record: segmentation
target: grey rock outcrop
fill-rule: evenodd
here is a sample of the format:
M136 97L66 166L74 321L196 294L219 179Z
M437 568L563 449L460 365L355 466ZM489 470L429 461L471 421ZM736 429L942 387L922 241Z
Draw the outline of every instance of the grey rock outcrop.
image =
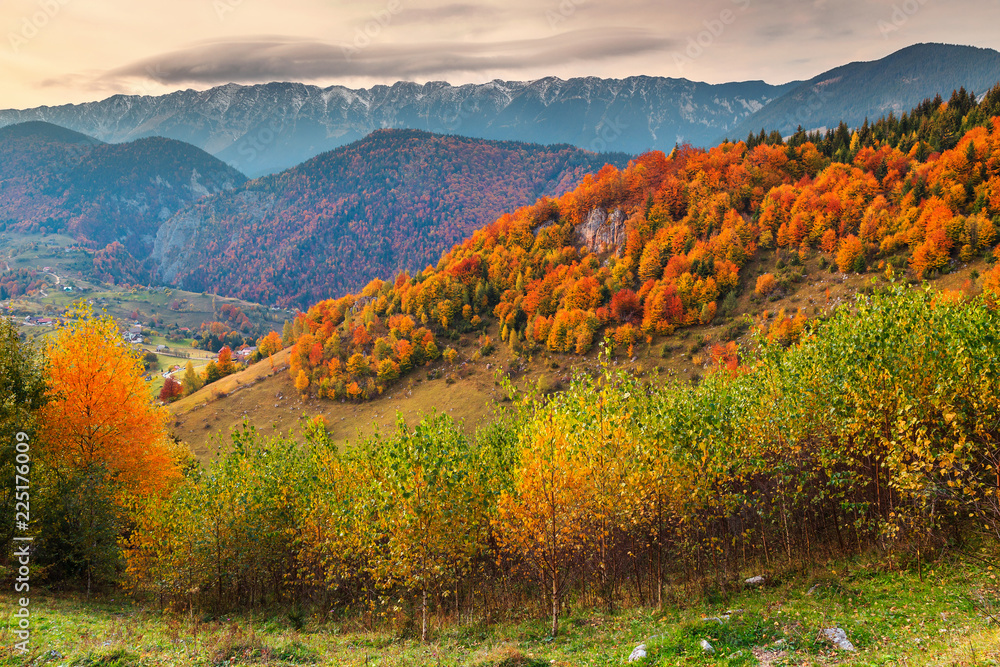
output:
M619 208L614 209L610 215L598 206L592 210L586 221L574 230L574 240L577 247L586 248L593 253L617 252L624 248L627 238L624 212Z
M174 284L178 275L191 270L189 259L199 245L205 242L207 234L211 233L211 218L206 219L207 211L206 206L196 205L181 211L162 224L157 231L151 256L157 268L157 279L170 284ZM234 195L234 205L244 212L246 221L258 222L273 208L275 201L274 194L264 194L253 191L244 191Z

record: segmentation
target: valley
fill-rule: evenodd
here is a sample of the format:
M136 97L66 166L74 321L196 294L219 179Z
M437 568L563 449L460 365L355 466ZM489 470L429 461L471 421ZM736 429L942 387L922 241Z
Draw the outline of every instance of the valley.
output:
M262 331L279 330L291 312L234 299L168 288L129 285L117 286L101 281L93 272L93 252L80 246L74 238L57 234L36 234L0 231L0 257L8 275L22 272L26 281L18 287L29 287L29 291L16 294L4 293L0 303L0 313L9 317L26 339L43 342L55 332L52 322L65 321L64 315L80 302L109 315L121 324L123 334L137 324L145 342L137 343L136 348L157 356L149 369L149 388L152 396L157 396L164 383L164 373L191 360L199 373L216 354L196 347L193 339L201 330L202 324L219 319L217 309L223 305L237 306L250 315L253 326ZM27 324L25 318L45 321L45 324Z

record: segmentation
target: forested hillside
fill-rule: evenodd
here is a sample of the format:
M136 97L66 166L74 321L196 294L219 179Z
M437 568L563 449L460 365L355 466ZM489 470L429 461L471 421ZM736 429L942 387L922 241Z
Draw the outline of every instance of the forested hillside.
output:
M545 196L558 196L609 162L623 166L629 157L621 154L598 154L569 147L478 140L413 131L383 130L343 148L323 154L281 174L255 180L232 192L205 201L173 217L158 233L154 254L159 279L194 291L211 291L267 303L292 304L304 307L319 300L358 289L373 278L421 268L437 260L441 253L502 213Z
M105 144L84 135L42 122L29 122L0 129L0 204L4 209L2 224L12 230L30 232L63 232L94 248L101 248L119 241L135 259L142 260L149 254L158 226L172 214L205 195L232 188L246 180L242 174L194 146L158 137L141 139L124 144Z
M291 371L302 391L331 398L373 397L413 366L403 332L419 327L450 336L479 330L496 321L500 339L518 353L549 352L585 354L606 335L622 351L690 325L705 324L733 311L737 292L751 288L762 299L791 288L771 274L746 275L743 268L763 252L777 252L782 264L821 254L834 271L857 272L888 267L918 280L947 271L955 263L992 255L1000 233L1000 118L995 117L1000 91L994 89L978 107L963 90L946 103L927 103L902 120L887 119L851 133L844 127L812 142L803 132L787 142L726 143L706 151L688 148L644 154L622 170L609 165L572 191L504 215L443 255L436 267L369 283L360 294L319 303L297 319L285 343L295 342ZM788 313L770 326L787 343L805 326L805 313Z

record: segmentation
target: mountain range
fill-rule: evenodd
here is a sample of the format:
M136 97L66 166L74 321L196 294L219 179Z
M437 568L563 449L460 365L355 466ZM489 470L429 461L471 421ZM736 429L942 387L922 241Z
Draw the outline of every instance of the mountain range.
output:
M734 139L745 138L749 132L777 130L785 136L792 134L800 126L807 130L833 127L842 121L853 127L860 127L866 118L872 121L881 116L892 113L898 116L919 104L923 99L941 94L946 100L950 92L962 87L981 96L1000 81L1000 53L992 49L936 44L917 44L903 49L877 61L851 63L823 73L801 84L736 125L730 136Z
M320 153L356 141L381 128L405 128L488 139L570 144L590 150L637 153L656 148L669 150L675 143L707 144L788 90L791 85L773 86L760 82L713 85L680 79L634 77L618 80L589 77L565 81L552 77L529 82L493 81L485 84L454 86L444 82L417 83L403 82L363 90L337 86L324 88L296 83L275 83L247 86L230 84L203 91L185 90L158 97L118 95L93 103L0 112L0 125L40 119L114 143L157 134L199 146L250 176L274 173L300 163Z
M790 134L799 124L808 129L834 126L842 120L859 126L865 118L911 108L923 99L961 87L981 93L1000 80L1000 54L991 49L919 43L873 62L856 62L825 72L808 81L772 85L761 81L709 84L682 79L642 76L614 80L589 77L566 80L550 77L528 82L502 81L454 86L444 82L401 82L364 89L331 86L324 88L299 83L229 84L202 91L184 90L161 96L117 95L91 103L0 111L0 126L32 120L47 121L112 143L152 136L168 137L196 145L252 177L279 172L326 151L356 141L381 128L405 128L488 139L569 144L597 152L616 151L638 154L651 149L670 151L675 144L714 145L724 138L740 138L764 128Z

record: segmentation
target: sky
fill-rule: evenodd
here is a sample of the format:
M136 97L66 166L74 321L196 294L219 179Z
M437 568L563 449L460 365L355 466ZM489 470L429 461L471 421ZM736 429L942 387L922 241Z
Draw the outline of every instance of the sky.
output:
M404 80L479 84L493 79L530 80L548 76L593 76L620 78L636 75L679 77L712 83L761 79L773 84L809 78L846 62L877 59L913 43L938 42L1000 49L1000 0L487 0L482 2L413 0L1 0L0 5L0 108L24 108L99 100L117 93L157 95L185 88L203 89L231 82L297 81L358 88Z

